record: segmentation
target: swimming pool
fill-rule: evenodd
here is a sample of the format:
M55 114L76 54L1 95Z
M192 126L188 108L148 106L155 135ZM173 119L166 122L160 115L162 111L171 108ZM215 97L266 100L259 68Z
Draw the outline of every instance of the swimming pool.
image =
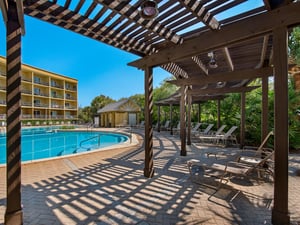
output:
M44 128L22 129L21 144L21 161L24 162L68 155L91 151L97 149L125 142L128 140L128 136L118 133L113 133L93 131L65 131L46 127L48 128ZM0 164L4 164L6 161L6 138L4 133L0 137Z

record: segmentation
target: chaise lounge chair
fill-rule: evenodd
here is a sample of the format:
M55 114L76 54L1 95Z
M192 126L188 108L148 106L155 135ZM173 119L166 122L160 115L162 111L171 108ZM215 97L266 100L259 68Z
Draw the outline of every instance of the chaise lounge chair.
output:
M274 150L265 155L263 158L257 159L251 163L243 163L235 161L229 161L224 164L218 163L214 163L211 165L207 165L203 163L202 164L200 160L192 159L186 162L189 170L192 181L197 182L197 177L206 175L219 178L219 184L217 189L219 189L224 180L226 184L233 176L238 177L249 177L253 172L257 172L258 177L256 178L260 179L265 172L269 172L265 165L268 161L273 159L274 154ZM195 173L195 171L202 171L202 173Z
M214 125L215 124L210 124L204 129L205 130L201 132L197 132L196 131L195 136L208 135Z
M200 135L199 137L202 142L207 141L209 141L213 143L218 144L222 143L223 145L227 145L228 141L235 142L233 143L237 144L237 140L235 135L233 135L233 133L237 128L237 126L232 126L227 132L223 134L209 135Z

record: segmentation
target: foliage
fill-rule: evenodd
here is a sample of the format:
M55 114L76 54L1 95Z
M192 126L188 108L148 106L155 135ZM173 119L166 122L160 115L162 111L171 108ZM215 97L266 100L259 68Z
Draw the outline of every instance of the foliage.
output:
M289 55L293 60L296 64L300 65L300 27L295 27L289 36L288 42L289 50Z
M91 107L89 106L83 108L79 108L78 117L80 123L88 123L92 121L91 111Z

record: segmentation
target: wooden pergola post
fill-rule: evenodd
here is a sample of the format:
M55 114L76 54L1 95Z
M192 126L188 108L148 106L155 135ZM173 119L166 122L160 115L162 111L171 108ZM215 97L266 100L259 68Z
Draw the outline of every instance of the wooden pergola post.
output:
M268 106L268 77L263 77L262 80L262 106L261 123L261 141L263 141L267 135L268 133L268 111L269 113Z
M171 117L173 117L172 112L172 104L170 104L170 134L173 135L173 123L172 122L173 118Z
M157 127L157 131L160 132L160 128L161 124L160 121L161 117L160 106L158 106L158 116Z
M188 100L187 116L188 127L187 128L187 145L191 145L191 110L192 100L192 96L190 95L187 96Z
M180 132L181 146L181 150L180 154L181 156L185 156L187 155L186 148L186 99L188 86L182 86L181 89L181 93L180 110Z
M220 113L220 99L218 99L217 102L217 128L220 128L221 124Z
M145 70L145 161L144 172L144 176L149 178L153 177L154 173L153 162L153 130L152 126L153 106L153 71L152 67L146 67Z
M16 225L23 224L23 215L21 201L21 29L16 2L13 0L8 0L7 23L6 22L7 34L6 38L7 44L7 59L6 63L7 77L7 95L6 93L7 106L6 110L7 116L7 136L6 140L7 150L7 167L6 171L7 179L7 203L5 215L5 225Z
M241 92L241 113L240 130L240 148L243 148L245 144L245 113L246 97L246 92Z
M197 122L199 122L200 124L201 120L201 105L202 104L198 103L198 107L197 118Z
M275 120L274 123L274 133L275 167L274 190L274 205L272 211L272 223L276 225L283 224L290 224L290 218L288 210L288 156L289 152L288 125L288 56L287 51L288 47L287 43L288 39L287 27L280 27L273 30L274 73L274 90L275 94L274 115Z

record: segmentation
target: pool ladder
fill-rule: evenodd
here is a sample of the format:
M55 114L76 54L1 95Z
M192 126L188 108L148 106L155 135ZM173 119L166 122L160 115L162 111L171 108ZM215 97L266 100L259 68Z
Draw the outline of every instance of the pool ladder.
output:
M100 145L100 133L99 135L91 137L87 139L80 142L79 146L80 146L81 148L83 143L91 140L94 139L98 138L98 148Z

